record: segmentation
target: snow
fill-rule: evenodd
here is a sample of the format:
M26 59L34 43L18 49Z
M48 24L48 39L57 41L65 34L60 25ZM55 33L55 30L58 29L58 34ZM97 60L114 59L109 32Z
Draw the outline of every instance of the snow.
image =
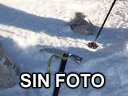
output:
M104 88L100 89L95 89L91 87L87 89L83 89L82 85L76 89L70 89L65 85L62 86L59 96L104 96L128 96L128 74L127 76L128 68L128 0L118 0L112 12L98 41L101 47L97 50L91 50L87 48L86 43L94 39L97 31L101 25L110 7L112 0L37 0L0 0L0 40L4 48L7 55L18 64L21 72L28 72L32 73L33 72L46 72L46 64L50 54L48 53L43 54L38 52L42 48L49 47L53 47L61 49L75 54L80 56L84 58L84 60L81 65L78 65L71 60L69 60L66 69L65 73L74 72L78 73L83 72L100 72L104 74L106 78L106 84ZM94 32L94 35L86 35L88 36L78 34L73 32L72 31L67 24L73 16L73 12L79 11L85 13L93 23L97 26ZM49 89L42 88L40 89L22 89L18 84L12 88L0 91L0 96L52 96L53 86ZM52 69L52 79L56 71L57 73L59 62L60 60L53 60ZM44 65L44 71L42 70ZM52 82L53 85L53 79Z

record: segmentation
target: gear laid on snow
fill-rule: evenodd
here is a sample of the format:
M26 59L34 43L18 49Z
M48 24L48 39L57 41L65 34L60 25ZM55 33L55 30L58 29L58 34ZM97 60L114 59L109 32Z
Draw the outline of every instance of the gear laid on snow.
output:
M103 23L96 36L94 42L90 42L88 43L88 47L95 49L99 47L96 42L102 31L102 29L103 29L106 22L114 6L116 2L116 0L114 0L107 15Z
M41 49L40 52L44 52L45 51L53 54L48 61L47 68L47 72L50 73L50 69L51 63L53 57L60 58L61 60L60 68L59 69L59 73L64 73L68 59L71 58L77 62L78 63L82 62L83 58L80 57L76 55L66 52L65 51L53 48L43 48L45 49ZM60 88L54 88L54 91L53 96L58 96L58 95Z
M89 47L93 49L97 49L99 46L97 43L93 42L89 42L88 44L88 48Z
M52 61L53 58L57 58L65 60L68 59L72 58L70 59L74 60L77 64L81 64L80 63L82 60L82 58L73 54L66 52L65 51L53 48L43 48L45 49L41 49L40 52L45 52L43 51L51 53L54 55L51 55L47 63L47 72L50 73L50 69ZM69 56L67 58L63 57L63 54L67 54Z
M61 64L59 69L59 73L64 73L66 66L67 63L69 54L65 54L65 53L62 55L64 58L68 58L66 59L61 58L63 59L61 59ZM58 96L60 88L61 87L57 88L55 87L54 89L53 96ZM81 59L82 59L82 58L81 57ZM61 86L61 85L60 84L60 86Z
M53 54L57 56L62 56L64 53L69 55L67 56L69 57L75 61L75 62L79 64L80 62L81 64L82 58L78 56L68 52L65 52L65 51L53 48L43 48L45 49L41 49L40 52L48 52Z
M79 12L76 12L75 15L75 17L71 20L69 24L71 29L75 32L77 33L86 34L92 34L91 28L92 30L93 24L88 20L89 21L85 20L85 16L86 17L83 13Z
M8 88L14 86L16 82L15 83L17 76L18 78L18 69L16 64L15 64L9 59L8 58L5 54L3 50L1 44L0 47L0 89L3 89Z
M116 2L116 0L114 0L112 4L106 17L101 27L98 32L94 41L96 41L100 35L102 31L102 29L103 29L106 22L114 6Z

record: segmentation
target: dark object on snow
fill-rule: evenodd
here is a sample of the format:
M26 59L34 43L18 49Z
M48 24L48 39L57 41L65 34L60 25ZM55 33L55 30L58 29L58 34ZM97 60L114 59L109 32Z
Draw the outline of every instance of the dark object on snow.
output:
M88 47L93 48L91 49L95 49L99 47L96 43L95 43L98 38L100 35L102 31L102 29L103 29L106 22L114 6L116 2L116 0L114 0L112 4L106 17L103 23L96 36L94 40L94 42L90 42L88 43Z
M94 42L97 40L101 33L102 29L103 29L106 22L114 6L116 2L116 0L114 0L111 6L111 8L110 8L108 13L103 23L96 36Z
M89 42L88 44L88 48L89 47L93 49L97 49L99 46L97 43L93 42Z
M64 73L68 59L71 58L72 58L78 63L82 62L83 58L79 57L79 56L66 52L65 51L53 48L45 48L40 50L41 52L45 51L53 54L56 55L62 56L61 61L60 68L59 69L59 73ZM54 88L54 91L53 96L58 96L60 88L61 87L57 88ZM60 84L60 86L61 86L61 85Z
M68 57L72 58L76 63L80 63L81 62L83 58L68 52L65 52L65 51L53 48L43 48L45 49L41 49L40 52L44 52L45 51L51 53L55 55L61 55L62 56L64 54L68 54Z
M53 48L43 48L45 49L41 49L40 52L44 52L44 51L54 54L52 55L51 55L47 63L47 73L50 73L51 72L51 68L52 60L53 58L62 59L64 60L71 59L77 63L78 64L80 64L82 60L82 58L73 54L66 52L65 51ZM67 54L68 56L69 57L64 57L63 54Z
M61 63L59 70L59 73L64 73L66 66L66 62L67 64L68 59L63 60L65 59L63 59L62 58ZM61 85L61 83L59 88L54 88L54 91L53 96L58 96ZM63 56L64 58L68 58L68 54L63 54Z
M85 16L86 17L83 13L79 12L76 12L75 15L75 17L71 20L69 24L71 29L75 32L77 33L86 34L92 34L91 28L92 30L93 24L89 21L85 20Z

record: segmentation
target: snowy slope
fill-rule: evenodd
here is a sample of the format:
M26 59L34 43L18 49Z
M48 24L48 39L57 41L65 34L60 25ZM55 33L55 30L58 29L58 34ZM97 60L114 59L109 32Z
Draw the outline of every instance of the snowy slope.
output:
M108 20L103 31L103 32L98 40L99 43L103 45L103 48L94 52L95 51L88 50L85 44L87 42L94 39L97 30L101 25L112 2L112 0L37 0L0 0L0 41L9 57L15 61L18 65L21 72L43 72L43 65L46 69L46 64L48 57L49 59L50 54L42 54L38 52L40 48L49 47L54 47L68 51L83 57L85 61L80 65L75 64L73 61L69 60L66 69L66 73L73 72L78 72L76 73L85 72L102 72L106 77L106 84L104 88L97 90L93 88L89 87L88 89L83 89L82 86L76 89L70 89L63 85L60 92L60 96L121 96L128 96L128 64L128 0L118 0L113 10L111 15ZM85 13L93 23L97 26L94 32L95 34L91 36L86 36L75 33L71 30L67 24L73 16L73 12L79 11ZM22 89L18 84L12 88L0 91L0 96L51 96L53 88L47 89L44 88L40 89L26 89L28 90ZM54 60L52 66L52 76L58 70L59 60Z

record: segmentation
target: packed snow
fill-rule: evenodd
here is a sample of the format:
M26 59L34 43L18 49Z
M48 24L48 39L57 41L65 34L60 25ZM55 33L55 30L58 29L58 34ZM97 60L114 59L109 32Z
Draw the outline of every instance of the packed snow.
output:
M97 50L92 50L88 48L86 44L90 41L94 40L97 32L103 22L106 15L110 7L113 0L0 0L0 43L2 43L4 49L9 58L16 62L19 68L21 73L23 72L27 72L31 73L35 72L39 72L46 73L47 61L51 54L47 53L43 54L39 52L40 49L48 47L61 49L75 54L84 58L83 62L79 65L71 60L68 61L65 72L67 73L74 72L78 73L83 72L100 72L104 74L106 78L106 83L104 87L100 89L96 89L91 87L91 85L88 89L84 89L81 84L81 86L75 89L69 89L64 83L62 86L60 91L59 96L116 96L128 96L128 35L128 0L117 0L116 4L113 9L111 14L106 23L101 35L97 42L100 44L100 48ZM52 79L52 87L48 89L43 88L39 89L24 89L20 87L18 83L14 87L2 90L0 90L0 96L52 96L54 85L53 79L55 73L59 70L59 65L60 59L54 59L52 63L51 69ZM68 25L68 21L69 22L73 16L75 12L82 12L87 15L90 20L95 26L94 35L86 35L78 34L73 32Z

